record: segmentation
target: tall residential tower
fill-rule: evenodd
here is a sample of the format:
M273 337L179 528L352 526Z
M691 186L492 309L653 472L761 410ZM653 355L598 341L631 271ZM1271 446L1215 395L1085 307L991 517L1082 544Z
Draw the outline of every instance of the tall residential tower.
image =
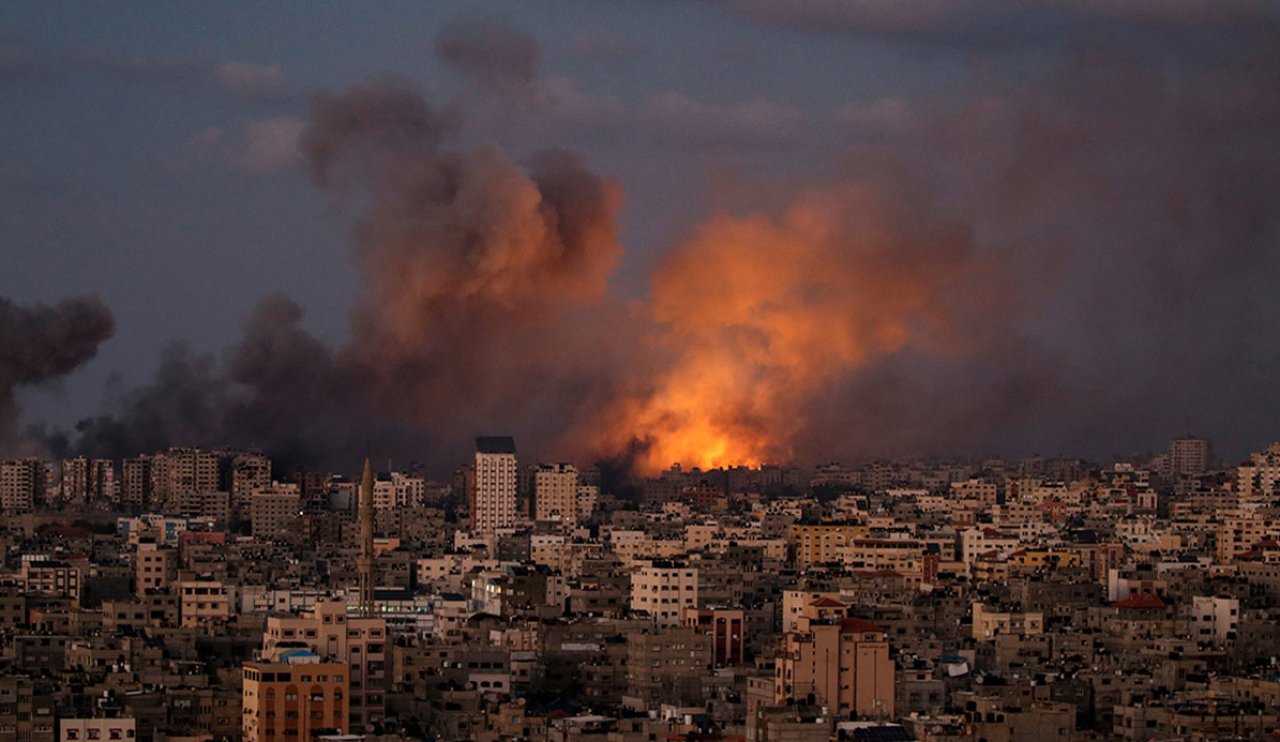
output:
M471 529L477 534L490 535L499 529L513 527L517 521L517 465L513 438L501 436L485 436L476 438L474 478L470 494Z
M367 618L375 616L374 595L374 578L373 574L374 554L373 545L374 517L373 496L374 480L370 458L366 456L359 494L358 509L358 516L360 531L360 554L358 558L359 584L359 607L360 615Z

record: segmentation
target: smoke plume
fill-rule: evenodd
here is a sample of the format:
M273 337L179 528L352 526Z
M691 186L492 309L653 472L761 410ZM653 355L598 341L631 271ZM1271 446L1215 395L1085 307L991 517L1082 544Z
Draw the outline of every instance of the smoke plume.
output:
M154 384L121 399L116 414L81 424L81 447L102 454L167 439L210 445L258 446L288 460L331 463L368 443L384 452L448 463L462 452L430 450L435 441L454 446L485 430L513 431L527 440L546 440L558 434L573 417L575 406L604 395L615 367L610 353L593 348L601 328L618 310L605 302L605 286L621 253L616 224L621 188L589 172L575 154L556 150L537 153L524 168L493 146L461 151L444 146L455 122L432 107L418 89L399 81L383 80L315 97L301 147L315 183L356 214L356 260L365 287L352 312L352 338L344 348L329 348L301 327L302 309L285 297L268 297L245 322L243 339L216 368L176 350ZM153 414L169 399L191 399L199 420Z
M514 433L523 449L556 456L626 456L644 473L672 464L711 465L911 453L1105 453L1140 450L1195 423L1233 451L1252 444L1277 413L1273 376L1280 363L1280 320L1270 284L1280 268L1280 77L1275 40L1262 33L1253 45L1219 46L1220 26L1195 51L1147 60L1102 47L1085 47L1049 74L980 80L943 98L846 109L827 128L826 173L794 187L773 183L717 210L662 258L645 297L630 302L609 289L622 252L616 231L622 190L571 153L554 149L517 162L496 146L462 147L457 109L439 110L412 84L385 79L315 96L301 151L315 184L354 217L355 261L362 280L346 345L330 348L301 327L301 309L283 297L268 298L246 321L244 339L223 361L173 354L153 386L122 397L115 415L84 424L82 444L153 446L157 441L249 445L319 464L349 459L365 439L376 449L445 466L460 461L471 434ZM495 87L526 85L537 70L526 39L482 26L449 30L438 43L439 53L467 77ZM1235 439L1206 426L1230 419ZM5 372L5 390L29 377Z
M520 94L528 90L536 78L540 49L536 39L498 19L482 18L448 23L435 39L435 51L439 58L469 81L501 94Z
M312 124L302 143L318 184L364 204L355 234L366 290L353 312L353 340L340 359L376 401L431 427L469 431L484 423L527 431L526 410L590 388L593 363L573 364L575 336L589 329L590 322L567 321L572 313L600 303L621 252L614 220L622 198L618 186L587 171L577 156L561 150L538 153L524 169L493 146L459 153L439 147L447 126L415 90L384 81L315 99Z
M851 181L799 193L780 215L714 216L665 258L653 278L649 307L659 343L674 359L640 394L620 401L598 424L619 437L607 441L607 450L619 451L635 439L636 465L643 471L656 471L676 462L704 467L792 460L794 442L810 420L840 413L815 409L815 401L825 387L876 358L914 350L936 355L967 356L986 342L1014 306L1013 293L997 290L1009 280L999 257L980 250L968 225L929 214L927 195L907 188ZM867 423L853 412L847 422L858 427Z
M16 387L47 382L69 373L93 357L99 345L114 333L114 321L110 312L97 297L83 297L62 300L53 306L38 305L23 307L0 297L0 452L13 453L18 443L14 429L18 412L14 395Z

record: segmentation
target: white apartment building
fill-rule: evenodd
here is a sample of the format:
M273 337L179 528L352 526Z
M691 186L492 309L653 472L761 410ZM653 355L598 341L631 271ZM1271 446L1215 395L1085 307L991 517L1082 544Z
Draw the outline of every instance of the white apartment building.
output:
M1192 638L1198 641L1224 641L1233 636L1239 623L1240 611L1239 600L1231 598L1208 596L1194 596L1192 600L1190 621Z
M470 499L471 530L478 534L489 535L500 529L514 527L517 522L517 465L514 440L509 437L487 436L477 438L474 464L475 476Z

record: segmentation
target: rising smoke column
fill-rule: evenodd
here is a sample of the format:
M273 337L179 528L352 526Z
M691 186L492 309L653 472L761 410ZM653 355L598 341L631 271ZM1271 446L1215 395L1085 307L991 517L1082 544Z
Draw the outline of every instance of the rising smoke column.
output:
M14 429L18 414L14 393L17 386L38 384L55 379L76 369L94 356L99 345L114 333L114 319L109 311L97 297L81 297L63 300L52 306L38 305L23 307L0 297L0 453L12 453L18 444Z
M465 436L491 427L535 435L562 425L582 398L607 381L612 372L589 348L593 324L581 312L599 304L621 253L616 224L621 188L589 172L575 154L558 150L538 153L524 169L494 146L454 152L442 146L453 125L449 117L433 109L416 89L402 82L382 81L314 97L312 122L301 143L316 183L357 208L359 214L354 235L365 289L353 313L353 340L340 359L373 401L425 426Z
M335 465L368 444L387 455L452 466L464 440L477 433L502 430L528 441L551 441L585 409L610 395L616 369L612 349L596 347L604 323L616 329L626 321L604 293L621 254L616 222L622 192L615 183L592 174L575 154L561 150L540 151L520 166L494 145L462 150L446 146L458 123L456 115L436 109L414 85L398 80L382 80L314 96L311 121L299 145L314 182L354 215L355 264L363 286L352 311L350 343L334 349L302 327L303 310L284 295L267 297L246 317L241 341L219 360L173 347L152 383L117 396L113 411L81 422L76 450L102 455L126 455L171 444L258 447L290 463Z

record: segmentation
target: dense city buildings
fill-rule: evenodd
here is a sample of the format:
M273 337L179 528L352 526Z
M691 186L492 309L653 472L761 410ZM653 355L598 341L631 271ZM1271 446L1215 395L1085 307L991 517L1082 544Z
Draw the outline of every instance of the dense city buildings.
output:
M657 477L605 482L595 470L564 463L530 465L523 486L511 438L480 438L474 460L448 485L418 471L376 471L367 457L359 474L277 473L263 456L245 452L175 448L117 460L5 461L4 562L0 588L0 741L125 740L569 739L836 740L1259 738L1280 735L1280 684L1272 664L1280 647L1280 443L1233 464L1214 462L1207 442L1175 441L1167 454L1099 464L1063 459L956 461L906 460L824 465L804 478L797 468L670 469ZM521 487L532 502L522 518Z

